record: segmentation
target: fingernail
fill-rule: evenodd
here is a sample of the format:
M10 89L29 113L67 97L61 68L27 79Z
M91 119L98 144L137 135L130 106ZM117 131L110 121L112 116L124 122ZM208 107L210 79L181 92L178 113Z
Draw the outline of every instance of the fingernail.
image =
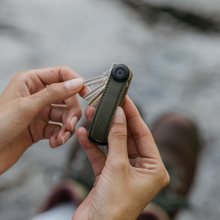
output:
M118 107L114 117L114 123L124 123L125 119L125 117L123 109L120 107Z
M78 117L76 116L74 116L71 121L71 125L72 131L74 130L76 125L78 121Z
M53 148L57 148L59 145L60 147L60 145L57 139L54 141L54 143Z
M62 144L64 145L68 140L71 136L71 133L69 132L65 132L63 136L62 137Z
M65 82L64 84L66 88L70 91L74 90L82 86L83 82L81 78L75 78L77 79L73 79Z

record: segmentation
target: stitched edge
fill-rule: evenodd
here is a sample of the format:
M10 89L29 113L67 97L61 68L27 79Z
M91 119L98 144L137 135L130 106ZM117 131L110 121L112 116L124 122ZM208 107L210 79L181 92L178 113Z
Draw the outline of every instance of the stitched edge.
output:
M112 118L113 118L116 111L117 106L118 108L118 103L119 103L121 98L123 98L120 96L124 95L122 93L126 84L127 84L127 82L126 80L123 84L122 89L121 87L120 93L117 99L116 100L113 112L112 113L110 116L106 131L105 130L104 140L105 138L106 140L108 135L107 130L109 130L110 124L112 122Z
M113 117L116 110L117 104L118 103L120 98L125 85L127 82L126 80L125 83L124 81L118 97L116 100L113 110L112 114L110 115L106 130L105 131L104 135L104 139L107 140L108 131L110 126L110 122L112 121L112 117ZM100 110L100 108L102 104L102 100L104 99L105 95L106 94L110 84L113 79L112 76L111 76L108 82L104 91L101 99L97 109L94 117L94 121L91 126L90 133L92 135L93 128L96 121L97 116Z
M110 115L109 120L107 125L107 129L105 130L104 139L107 140L108 132L106 131L109 131L110 126L110 122L112 122L112 119L116 111L116 109L118 106L118 105L123 96L122 91L123 93L124 88L129 80L126 80L123 84L118 97L116 100L113 110L112 114ZM111 75L110 78L103 93L102 97L99 104L94 117L93 123L91 124L91 128L89 133L92 135L93 128L96 121L97 116L100 110L101 105L109 86L110 83L113 79ZM122 97L121 96L122 94Z
M110 78L103 93L102 97L99 104L95 114L93 122L91 126L90 132L92 135L93 128L98 114L102 101L104 97L109 86L111 79L112 81L111 75Z

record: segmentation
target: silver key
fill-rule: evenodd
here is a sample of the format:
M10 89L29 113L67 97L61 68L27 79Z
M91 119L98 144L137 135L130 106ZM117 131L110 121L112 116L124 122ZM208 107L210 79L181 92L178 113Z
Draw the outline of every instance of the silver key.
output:
M102 92L97 96L93 98L95 99L93 99L89 102L89 106L95 107L99 102L101 100L102 94L104 92Z
M84 95L83 99L87 101L91 101L93 98L97 96L101 93L102 93L106 85L106 83L104 84L102 84L96 87L88 93L85 95Z
M85 81L83 85L86 86L90 86L94 85L98 83L101 84L108 80L109 76L107 75L101 75L103 76L99 76L86 81Z
M118 65L117 63L113 63L111 66L111 68L105 72L100 76L90 79L84 82L83 86L88 86L88 87L96 84L100 84L97 86L88 93L83 97L84 100L89 101L89 106L93 106L97 105L101 98L101 97L106 85L112 70L113 67L114 69L114 66Z

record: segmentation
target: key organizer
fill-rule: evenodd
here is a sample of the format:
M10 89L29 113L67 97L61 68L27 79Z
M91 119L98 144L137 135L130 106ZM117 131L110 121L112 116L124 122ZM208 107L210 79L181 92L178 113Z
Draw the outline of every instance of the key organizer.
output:
M99 83L100 85L95 88L89 93L84 96L84 99L89 101L91 106L98 105L92 122L90 126L89 133L89 140L94 143L98 145L108 145L107 139L110 128L113 118L118 106L122 107L130 84L133 76L132 72L130 68L123 64L116 64L114 63L111 69L106 72L101 76L87 81L83 84L88 86Z

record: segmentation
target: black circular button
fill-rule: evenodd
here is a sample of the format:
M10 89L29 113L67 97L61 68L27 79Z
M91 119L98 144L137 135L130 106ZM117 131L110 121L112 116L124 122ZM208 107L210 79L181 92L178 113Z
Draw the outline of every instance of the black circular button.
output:
M128 67L122 64L120 64L116 66L112 69L112 75L115 80L119 82L122 82L126 80L129 76L129 71Z

